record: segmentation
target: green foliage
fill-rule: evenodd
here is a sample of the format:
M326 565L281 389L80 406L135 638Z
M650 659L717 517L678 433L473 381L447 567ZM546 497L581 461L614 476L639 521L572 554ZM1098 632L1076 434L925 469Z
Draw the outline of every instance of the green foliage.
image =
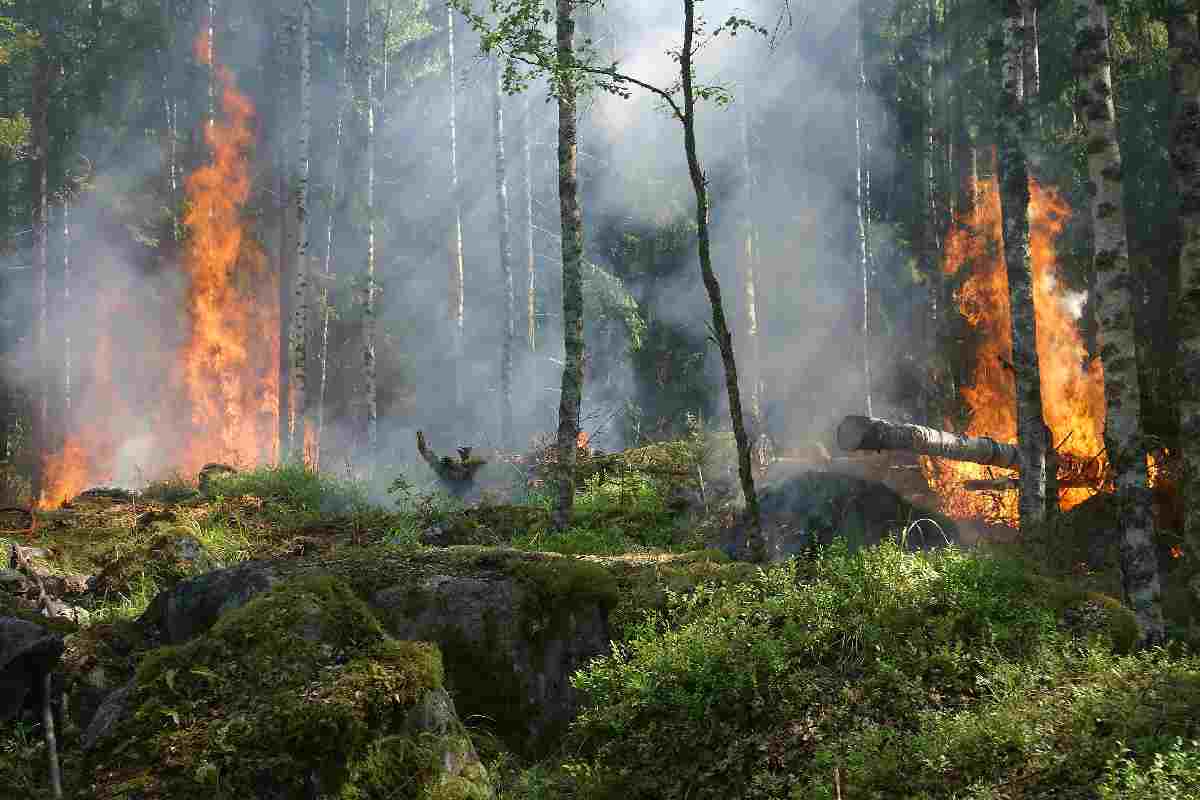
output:
M931 554L907 554L893 543L852 553L842 544L820 549L814 561L775 566L747 583L703 584L687 594L668 591L667 608L629 626L625 640L573 679L589 700L572 733L581 757L572 763L575 796L602 798L832 797L832 769L838 766L852 797L951 797L955 785L962 796L979 781L1018 776L1026 760L1062 761L1081 743L1063 721L1064 741L1047 740L1036 732L1069 712L1100 711L1146 733L1169 717L1182 723L1196 700L1194 664L1184 663L1151 693L1170 709L1133 713L1145 687L1131 690L1129 682L1166 674L1167 656L1114 656L1108 627L1071 634L1060 631L1061 591L1029 574L1019 562L947 550ZM1078 680L1083 697L1109 694L1103 703L1038 713L1049 687ZM1060 786L1097 779L1116 742L1107 732L1088 767L1062 773Z
M172 476L152 482L140 493L140 498L153 502L157 502L169 505L182 502L196 498L199 493L195 482L185 477L179 472Z
M365 489L358 483L333 477L300 464L285 464L276 466L263 466L250 471L213 477L214 492L226 497L252 496L275 503L295 511L330 513L336 514L362 509L368 505Z
M1165 751L1154 753L1148 764L1139 762L1132 751L1127 750L1109 762L1107 772L1099 787L1101 800L1192 800L1200 796L1200 743L1194 740L1185 742L1181 737L1177 737Z

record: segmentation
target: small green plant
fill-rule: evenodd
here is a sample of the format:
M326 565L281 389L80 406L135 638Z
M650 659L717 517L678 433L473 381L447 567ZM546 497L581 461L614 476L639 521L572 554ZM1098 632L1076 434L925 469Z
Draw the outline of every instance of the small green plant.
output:
M1176 737L1164 751L1153 753L1149 759L1138 759L1132 751L1127 749L1109 761L1106 774L1098 787L1101 800L1193 800L1200 797L1200 742Z
M158 502L169 505L191 499L197 496L198 492L196 483L186 478L180 472L166 478L151 482L140 494L142 499L153 502Z

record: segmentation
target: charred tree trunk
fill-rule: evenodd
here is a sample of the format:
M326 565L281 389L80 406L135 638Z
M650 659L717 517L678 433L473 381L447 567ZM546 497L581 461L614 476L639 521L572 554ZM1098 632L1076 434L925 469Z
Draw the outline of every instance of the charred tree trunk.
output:
M685 11L683 45L679 52L679 63L684 107L682 116L687 162L696 201L696 215L700 268L711 307L713 328L723 362L726 387L734 436L737 447L740 482L746 504L749 527L749 550L754 561L766 560L766 548L762 533L757 494L755 490L750 449L742 407L733 344L725 316L719 283L712 265L710 252L707 178L701 168L697 153L695 123L695 95L692 64L695 26L695 0L684 0Z
M1010 299L1013 356L1017 401L1017 434L1019 443L1021 488L1018 506L1022 530L1030 530L1047 518L1048 502L1054 502L1047 492L1047 453L1049 446L1049 432L1043 417L1033 293L1033 281L1028 218L1030 195L1026 155L1023 148L1029 133L1028 113L1023 96L1023 32L1021 0L1002 0L1002 40L999 55L1003 82L998 113L998 163L1004 251Z
M342 74L336 115L334 163L326 229L326 246L323 270L324 277L321 300L322 317L319 362L320 366L319 389L313 460L314 468L319 466L321 445L324 427L328 373L329 337L331 310L332 257L334 244L335 217L339 201L339 191L343 161L343 133L345 113L350 102L350 76L351 8L350 0L345 0L342 57Z
M366 435L366 456L368 468L373 474L378 447L378 418L376 372L376 315L375 300L376 245L375 238L375 101L373 68L369 54L366 61L366 165L367 244L366 277L363 293L363 369ZM370 54L372 45L371 24L372 13L370 0L365 0L365 31L364 53Z
M1179 204L1178 219L1180 246L1178 270L1180 295L1172 321L1178 342L1176 387L1179 399L1180 437L1184 462L1185 536L1192 557L1200 557L1200 35L1197 31L1197 13L1195 5L1184 0L1172 0L1168 5L1168 28L1172 106L1170 161Z
M300 121L298 133L296 175L293 200L295 209L296 229L296 252L293 283L293 311L289 333L288 345L291 357L291 405L294 421L288 460L302 464L312 456L306 452L307 378L307 345L309 281L309 234L308 211L310 171L311 111L311 32L313 8L313 0L301 0L299 40L299 73Z
M836 430L836 442L843 451L869 450L882 451L896 450L1011 469L1019 466L1019 450L1016 445L1000 443L989 437L972 437L914 424L893 423L882 419L860 416L846 416Z
M1040 128L1041 122L1041 115L1038 109L1038 100L1040 92L1040 67L1038 21L1038 0L1021 0L1025 33L1022 56L1024 98L1026 103L1036 116L1036 122Z
M502 287L505 301L500 360L500 410L501 446L508 451L514 447L512 393L513 352L515 347L515 290L512 264L511 225L508 191L507 165L505 156L502 71L498 59L493 59L493 125L496 195L499 236L499 254Z
M571 68L575 61L574 44L575 26L573 0L556 0L556 56L559 69L557 95L559 118L558 147L558 168L561 227L564 357L557 431L558 496L553 518L554 526L561 531L569 525L575 495L575 467L577 458L580 410L583 382L583 357L584 353L582 275L583 236L582 213L578 193L577 104L576 77Z
M1153 511L1148 479L1145 449L1140 430L1140 391L1135 350L1133 279L1128 253L1122 186L1122 165L1113 100L1107 14L1101 0L1075 0L1076 38L1074 60L1080 87L1077 102L1086 128L1090 201L1094 243L1093 266L1099 303L1098 316L1106 402L1105 448L1113 472L1119 506L1120 558L1125 600L1136 616L1142 642L1153 645L1165 637L1161 604L1158 560L1153 541Z
M447 41L449 88L449 119L451 198L453 209L453 220L450 235L450 288L449 307L452 330L452 352L455 408L461 408L463 401L461 366L465 348L465 282L462 219L462 204L457 157L457 101L455 63L455 36L454 19L455 11L452 5L447 4Z

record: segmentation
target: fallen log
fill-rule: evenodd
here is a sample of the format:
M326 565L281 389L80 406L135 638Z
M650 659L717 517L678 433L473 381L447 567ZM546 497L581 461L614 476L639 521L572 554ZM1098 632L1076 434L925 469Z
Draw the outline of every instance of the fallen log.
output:
M1016 469L1018 462L1018 453L1015 445L1000 443L989 437L971 437L914 424L894 423L883 419L853 415L844 418L837 428L837 444L843 451L868 450L903 450L920 454L1005 468Z
M897 423L877 418L853 415L845 417L838 427L836 435L838 447L844 450L907 451L924 455L1008 469L1018 469L1018 453L1016 445L998 442L987 436L972 437L914 424ZM1056 453L1060 488L1075 487L1096 487L1106 479L1104 463L1097 458L1087 459L1067 453ZM977 490L989 490L997 487L990 485L974 487Z
M991 479L966 480L962 482L962 488L968 491L996 491L1017 490L1019 486L1019 479L1011 477L1004 477ZM1099 491L1102 487L1101 481L1084 478L1064 478L1060 476L1058 483L1058 489L1086 488Z

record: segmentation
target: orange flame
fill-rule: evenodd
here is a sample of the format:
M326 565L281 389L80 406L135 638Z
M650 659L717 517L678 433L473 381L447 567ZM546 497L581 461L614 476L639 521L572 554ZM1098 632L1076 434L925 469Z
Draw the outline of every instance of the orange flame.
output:
M1060 451L1084 460L1094 458L1103 450L1104 401L1102 368L1099 359L1089 359L1076 323L1078 313L1061 283L1054 244L1072 211L1055 189L1041 186L1031 178L1030 235L1043 405L1046 422ZM1015 384L1011 366L1012 337L1007 277L1004 262L999 191L994 178L979 182L976 205L968 217L957 222L946 238L943 268L948 275L970 270L955 297L977 343L972 383L960 392L972 415L966 433L1012 442L1016 439ZM1014 474L979 465L935 459L922 459L926 475L948 514L1016 523L1016 491L988 494L963 491L961 481ZM1091 488L1070 488L1060 493L1060 506L1070 509L1095 493Z
M121 444L115 432L136 429L137 422L170 442L148 467L162 471L173 468L193 474L207 461L225 461L239 466L273 461L277 433L279 341L278 279L258 243L247 232L243 212L251 187L249 158L254 139L254 106L236 87L229 71L215 67L223 117L205 126L204 135L212 160L197 169L184 181L188 202L183 220L189 231L182 267L187 280L184 342L170 359L162 397L140 400L148 406L132 413L122 402L121 389L113 380L114 343L108 333L121 311L116 294L101 301L94 327L97 331L94 355L86 366L86 389L79 399L80 416L91 420L85 425L67 421L69 431L62 449L44 459L44 487L38 505L55 508L88 487L112 480ZM209 50L205 33L194 42L198 60L206 64ZM139 353L122 355L147 365Z
M191 283L187 309L192 329L181 356L182 379L190 406L194 435L178 458L179 467L191 472L212 459L247 465L269 460L276 429L278 386L278 291L268 262L258 243L246 235L242 213L251 188L247 154L253 142L253 104L234 85L229 71L217 66L215 75L222 88L221 101L225 118L206 127L205 136L213 161L197 170L184 181L189 205L183 221L190 231L184 266Z

